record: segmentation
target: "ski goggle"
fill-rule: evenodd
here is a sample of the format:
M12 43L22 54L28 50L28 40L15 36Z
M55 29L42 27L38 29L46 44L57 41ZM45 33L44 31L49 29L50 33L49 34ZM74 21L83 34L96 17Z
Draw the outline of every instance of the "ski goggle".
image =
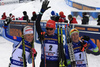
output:
M50 31L54 29L52 28L46 28L46 30L50 30Z

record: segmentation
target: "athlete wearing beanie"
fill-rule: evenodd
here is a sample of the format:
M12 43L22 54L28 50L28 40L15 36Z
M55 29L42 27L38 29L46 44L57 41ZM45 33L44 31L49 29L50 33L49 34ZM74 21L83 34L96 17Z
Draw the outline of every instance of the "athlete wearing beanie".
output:
M45 52L45 59L44 57L44 53L43 48L44 48L42 44L41 46L41 60L40 67L59 67L58 54L58 43L57 39L58 39L57 35L54 33L56 28L55 23L56 22L52 20L48 20L46 24L45 30L46 28L46 34L45 32L44 38ZM46 9L47 10L49 8L48 5L49 1L47 0L45 0L42 5L41 11L39 13L36 23L36 29L39 36L40 42L41 42L42 37L41 32L43 32L43 30L41 28L40 23L42 16ZM45 64L46 62L46 66L44 66Z
M79 40L79 31L76 28L70 30L70 36L72 41L73 49L74 49L75 62L76 61L76 67L87 67L87 64L88 62L87 62L87 57L86 56L85 50L86 48L90 50L92 50L93 52L98 52L98 48L97 45L92 42L92 40L90 38L88 38L88 40L87 41L85 40L86 39L86 37L89 37L87 36L85 37L83 36L82 40ZM71 63L70 63L70 56L69 56L68 47L66 46L66 52L65 53L66 53L66 58L67 58L67 65L68 65L68 67L71 67ZM94 50L94 51L93 51Z
M31 26L28 26L24 27L23 31L24 39L29 42L32 42L34 37L33 32L33 28Z
M14 36L10 36L12 35L7 34L7 29L5 29L9 26L7 25L11 22L7 22L7 24L4 24L5 31L5 35L8 39L9 40L14 43L13 46L12 56L10 58L10 62L9 67L23 67L23 55L22 57L23 51L22 38L20 37ZM34 57L36 57L37 52L36 51L33 47L32 49L32 44L34 36L33 33L33 28L30 26L26 26L22 29L24 30L22 31L24 36L25 50L26 59L26 63L27 65L27 61L28 63L32 63L32 57L31 53L34 53ZM26 67L27 67L28 66L26 66Z

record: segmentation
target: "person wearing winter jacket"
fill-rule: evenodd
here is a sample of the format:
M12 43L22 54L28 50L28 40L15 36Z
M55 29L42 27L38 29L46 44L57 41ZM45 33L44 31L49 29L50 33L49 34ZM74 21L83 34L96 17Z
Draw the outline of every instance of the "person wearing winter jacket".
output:
M51 20L48 20L46 24L46 29L45 27L46 31L44 34L44 32L41 28L40 22L43 14L46 10L50 8L51 7L48 7L49 2L50 1L46 0L44 1L43 1L41 10L40 10L36 23L36 28L39 38L40 43L41 41L41 50L42 48L41 53L41 60L40 67L59 67L58 52L58 39L57 34L54 33L56 28L55 23L56 25L55 21Z
M77 24L78 23L76 19L77 18L72 17L72 15L68 15L68 18L70 22L68 23L73 24Z
M10 24L11 19L7 19L4 24L5 36L14 42L13 47L12 56L10 58L10 62L9 67L23 67L23 55L22 57L23 53L23 45L21 44L25 43L25 52L26 60L25 64L26 62L26 67L27 67L27 62L30 63L32 63L32 56L36 57L37 52L36 51L33 47L32 49L32 44L34 36L33 33L34 35L33 28L30 26L26 26L24 27L22 32L24 37L24 42L23 42L21 37L13 36L12 36L7 33L7 29L9 22ZM32 55L33 54L35 55Z
M85 12L83 12L82 15L83 15L82 24L88 24L89 22L89 15Z
M56 13L55 11L51 11L51 14L50 19L55 21Z
M59 21L60 16L58 15L59 14L54 11L51 11L51 14L50 19L56 22L60 22ZM64 22L63 20L62 22Z
M96 44L94 44L92 40L87 36L83 36L83 37L80 41L79 38L79 31L75 28L74 28L70 30L70 35L72 43L72 45L74 50L74 54L76 67L87 67L87 62L88 64L85 50L88 49L94 52L98 52L99 50ZM65 48L67 49L65 49L66 53L67 64L68 66L66 67L72 67L71 64L70 58L69 54L68 47L67 44Z
M68 23L68 20L66 20L66 16L65 16L63 11L60 11L59 14L60 18L59 16L59 22L63 22Z
M33 16L31 18L32 21L36 21L37 17L37 15L35 11L33 11L32 14Z
M26 11L23 11L23 16L24 14L23 19L24 20L30 21L29 20L29 18Z
M1 19L2 20L7 18L6 13L4 12Z
M98 21L97 25L100 25L100 15L98 15L98 18L97 23Z

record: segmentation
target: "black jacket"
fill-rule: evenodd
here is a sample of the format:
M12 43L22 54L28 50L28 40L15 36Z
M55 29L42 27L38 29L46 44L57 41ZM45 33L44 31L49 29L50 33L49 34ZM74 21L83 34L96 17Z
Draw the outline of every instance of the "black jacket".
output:
M87 15L83 16L82 23L83 24L88 24L89 20L89 16L85 16Z
M24 15L23 20L29 20L28 17L28 15Z
M100 25L100 16L98 16L98 18L97 23L98 21L97 25Z
M32 21L36 21L37 17L37 15L35 13L31 18Z

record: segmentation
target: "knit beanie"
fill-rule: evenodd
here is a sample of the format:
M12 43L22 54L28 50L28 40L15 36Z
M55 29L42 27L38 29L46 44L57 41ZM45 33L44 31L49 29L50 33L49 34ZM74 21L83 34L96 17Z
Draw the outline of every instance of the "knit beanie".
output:
M33 33L33 28L30 26L25 26L23 30L23 33L24 35L29 34L33 34L34 32Z

